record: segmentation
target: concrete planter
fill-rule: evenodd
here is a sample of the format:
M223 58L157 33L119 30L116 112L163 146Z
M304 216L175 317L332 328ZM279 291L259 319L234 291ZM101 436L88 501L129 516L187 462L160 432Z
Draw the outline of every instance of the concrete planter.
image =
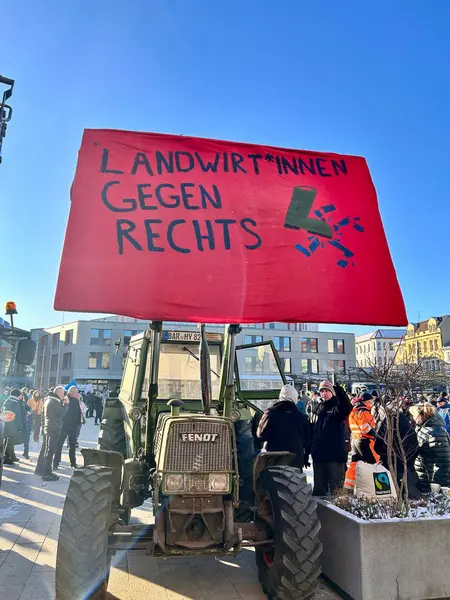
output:
M322 525L320 535L323 546L322 562L324 575L355 600L425 600L450 598L450 580L447 563L450 546L450 519L444 518L420 519L400 519L385 521L364 521L345 512L324 500L318 500L318 513Z

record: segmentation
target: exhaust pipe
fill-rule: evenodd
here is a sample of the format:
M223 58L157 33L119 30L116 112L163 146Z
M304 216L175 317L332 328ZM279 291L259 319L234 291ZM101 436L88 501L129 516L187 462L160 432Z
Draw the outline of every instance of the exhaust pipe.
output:
M200 358L201 387L203 407L206 415L211 415L212 397L212 385L211 380L210 357L208 344L206 338L205 325L201 324Z

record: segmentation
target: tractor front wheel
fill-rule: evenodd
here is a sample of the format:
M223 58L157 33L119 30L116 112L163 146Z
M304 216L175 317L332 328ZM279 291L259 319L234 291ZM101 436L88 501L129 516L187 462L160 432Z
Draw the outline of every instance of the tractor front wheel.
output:
M108 536L111 523L112 503L114 495L112 470L105 467L90 466L74 471L67 493L62 516L58 545L56 565L56 600L105 600L111 562L111 558L108 552Z
M306 477L299 469L289 466L276 466L264 470L258 479L257 488L256 508L258 519L265 524L268 538L274 541L266 546L256 546L256 560L259 576L264 592L274 600L304 600L312 597L317 587L317 580L321 572L320 559L322 547L318 537L320 526L316 510L317 506L312 494L311 488L306 481Z

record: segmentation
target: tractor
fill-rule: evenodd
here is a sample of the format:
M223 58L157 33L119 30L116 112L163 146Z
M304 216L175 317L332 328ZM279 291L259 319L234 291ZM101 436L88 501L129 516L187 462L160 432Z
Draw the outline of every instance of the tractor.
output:
M252 416L274 402L287 379L272 341L239 346L235 339L241 328L235 324L226 326L224 334L207 332L203 324L198 332L163 331L163 322L152 321L147 331L131 338L125 356L124 372L118 397L106 400L97 449L83 449L84 467L74 471L67 493L61 522L56 565L56 600L105 599L112 558L117 552L140 551L154 557L238 554L244 547L254 547L259 577L264 592L274 600L299 600L313 597L320 571L321 544L318 537L320 526L311 489L300 469L290 466L293 455L287 452L256 452L251 427ZM131 511L147 501L152 502L154 517L153 525L130 525Z

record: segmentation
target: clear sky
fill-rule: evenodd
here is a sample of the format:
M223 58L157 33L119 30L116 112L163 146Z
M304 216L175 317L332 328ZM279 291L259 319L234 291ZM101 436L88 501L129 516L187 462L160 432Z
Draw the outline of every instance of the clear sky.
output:
M118 128L223 138L282 146L362 155L367 158L378 193L381 212L410 320L448 313L450 301L449 239L450 37L450 2L408 0L371 2L323 0L319 2L296 0L230 0L223 2L204 0L78 0L73 2L25 0L7 3L2 9L0 40L0 73L17 81L11 101L15 111L3 147L3 162L0 166L1 250L0 302L13 299L18 305L17 325L26 328L60 324L62 315L51 310L69 205L69 193L83 128ZM381 302L389 302L379 280L369 289L355 289L355 302L363 302L366 294L377 294ZM65 314L66 323L77 316Z

